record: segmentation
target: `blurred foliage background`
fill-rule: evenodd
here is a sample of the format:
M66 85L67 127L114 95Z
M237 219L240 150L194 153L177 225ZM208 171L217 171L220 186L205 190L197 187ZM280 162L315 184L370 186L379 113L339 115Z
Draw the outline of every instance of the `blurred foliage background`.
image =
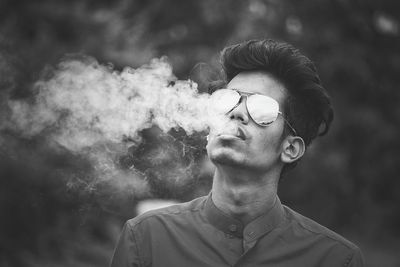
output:
M156 57L167 55L178 78L185 79L197 75L194 66L200 62L205 62L210 69L217 70L219 51L226 45L253 38L274 38L292 43L317 63L323 83L332 97L336 116L330 134L313 144L299 166L284 178L280 186L280 197L285 204L354 241L363 250L368 266L400 266L398 254L400 247L400 180L399 133L400 111L400 2L393 0L296 0L202 0L167 0L163 1L125 0L14 1L0 0L0 93L17 99L29 97L31 85L48 65L54 65L67 53L81 53L93 56L103 63L111 62L117 70L127 66L138 67ZM107 190L107 185L90 188L68 186L71 177L85 176L89 168L84 160L67 152L48 149L43 139L27 140L2 132L0 155L0 266L107 266L123 222L134 216L136 203L143 198L126 190ZM177 129L166 135L154 127L143 132L143 143L120 158L121 166L134 165L152 178L152 197L185 201L208 192L211 184L211 168L205 159L204 140L199 136L187 136ZM193 183L174 186L163 183L163 176L173 176L181 166L170 162L185 161L196 163L188 175L193 175ZM151 161L163 151L162 160ZM190 148L182 153L182 146ZM0 105L6 105L3 97Z

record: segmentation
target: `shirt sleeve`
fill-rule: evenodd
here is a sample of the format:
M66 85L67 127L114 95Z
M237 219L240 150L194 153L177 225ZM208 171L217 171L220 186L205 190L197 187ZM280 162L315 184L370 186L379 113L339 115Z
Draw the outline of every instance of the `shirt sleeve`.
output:
M138 245L136 241L134 233L129 224L125 223L120 236L113 255L111 262L110 267L137 267L141 266L140 261L137 245Z
M363 256L360 249L357 248L352 256L349 260L345 265L345 267L363 267L365 266L365 262L364 261Z

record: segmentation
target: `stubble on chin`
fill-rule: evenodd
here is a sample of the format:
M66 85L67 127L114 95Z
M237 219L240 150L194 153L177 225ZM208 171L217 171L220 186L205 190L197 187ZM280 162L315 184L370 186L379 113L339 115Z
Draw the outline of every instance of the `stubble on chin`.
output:
M213 151L208 154L210 161L215 165L227 165L233 167L243 167L245 164L245 158L241 155L239 155L233 151L228 151L228 149L221 148Z

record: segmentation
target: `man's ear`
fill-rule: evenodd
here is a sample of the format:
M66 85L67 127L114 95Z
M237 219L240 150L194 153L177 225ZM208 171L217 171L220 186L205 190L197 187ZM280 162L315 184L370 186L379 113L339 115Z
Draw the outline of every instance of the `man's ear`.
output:
M298 160L304 155L305 149L305 145L304 141L301 137L297 136L287 136L283 142L283 145L281 154L281 158L282 162L287 163L292 163Z

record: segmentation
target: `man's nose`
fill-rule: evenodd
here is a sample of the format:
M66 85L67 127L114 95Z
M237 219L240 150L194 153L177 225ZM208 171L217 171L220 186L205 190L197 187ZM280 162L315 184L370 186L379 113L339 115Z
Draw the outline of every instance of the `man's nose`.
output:
M246 99L244 98L242 98L239 103L234 109L230 111L228 115L230 119L234 120L238 120L243 123L246 124L249 122L249 117L246 106Z

